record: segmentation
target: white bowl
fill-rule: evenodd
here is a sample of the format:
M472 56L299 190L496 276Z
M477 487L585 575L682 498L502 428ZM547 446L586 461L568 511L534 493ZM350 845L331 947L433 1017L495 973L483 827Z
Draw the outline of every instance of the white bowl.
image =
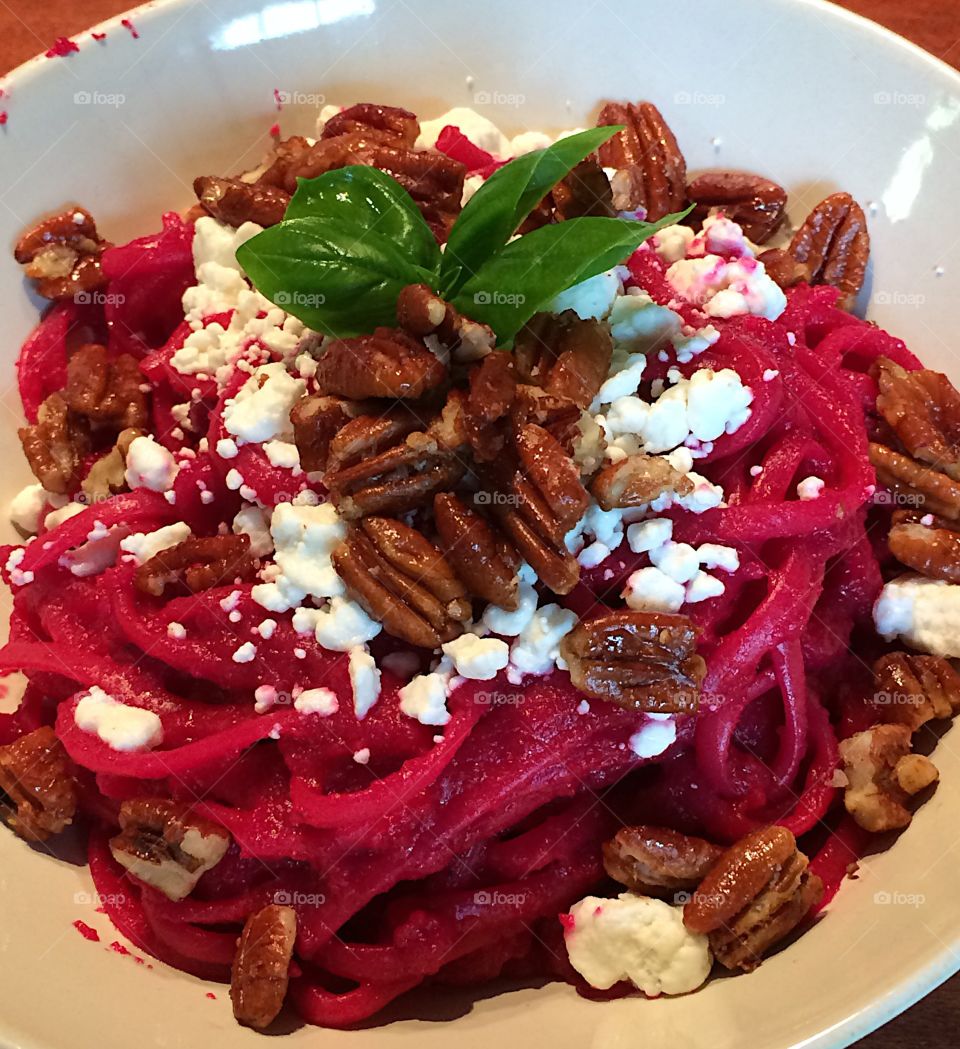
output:
M587 125L603 97L656 100L677 134L692 169L724 165L767 173L789 187L794 217L835 188L847 189L868 207L874 247L869 315L902 337L930 364L956 376L954 273L960 268L956 168L960 147L960 76L924 53L868 22L814 0L728 0L721 6L690 0L655 0L629 5L418 0L415 6L386 0L172 0L133 11L138 40L113 19L102 44L83 34L78 55L30 62L10 76L0 160L4 168L0 242L9 245L28 221L70 199L85 203L114 241L156 229L161 211L187 205L194 174L238 170L255 162L268 144L268 127L279 117L284 133L310 132L319 101L392 100L431 118L454 104L475 105L511 131ZM943 782L898 844L865 860L859 880L847 882L815 929L749 976L718 980L686 999L591 1003L563 984L470 1000L449 994L438 1010L453 1023L408 1018L361 1032L294 1031L292 1044L417 1047L549 1044L555 1049L669 1046L674 1049L774 1049L845 1046L909 1005L960 967L960 908L956 896L960 762L949 733L936 752ZM0 1040L23 1049L65 1049L69 1046L253 1046L259 1037L233 1024L226 992L155 963L152 970L106 948L117 937L92 902L87 871L0 833L0 881L7 902L0 937ZM13 432L20 416L13 369L18 343L37 318L15 264L0 265L5 331L3 366L2 493L4 500L29 479ZM100 944L85 941L71 925L78 918L101 931ZM278 114L274 89L292 99Z

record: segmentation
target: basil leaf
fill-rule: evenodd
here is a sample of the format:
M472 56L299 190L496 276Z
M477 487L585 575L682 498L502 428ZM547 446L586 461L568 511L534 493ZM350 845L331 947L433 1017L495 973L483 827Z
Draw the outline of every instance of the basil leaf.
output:
M237 258L259 292L316 331L345 337L372 331L376 326L396 324L396 302L401 289L411 283L432 283L436 274L412 263L405 253L388 238L365 230L362 226L313 217L287 220L260 233L237 249Z
M543 309L559 293L622 262L645 240L659 229L677 222L685 212L667 216L655 223L599 217L576 218L539 228L510 243L486 263L462 288L452 302L458 310L473 319L491 325L501 343L510 340L533 314Z
M447 242L440 271L440 292L448 300L474 275L489 258L506 244L523 221L552 188L577 165L623 127L615 125L595 128L567 137L542 150L535 151L512 160L491 175L468 202L455 222Z
M409 194L393 177L371 166L353 165L327 172L313 179L298 179L296 191L285 213L285 220L308 218L328 219L346 225L352 224L369 233L389 240L415 264L436 274L440 264L440 252L435 237Z

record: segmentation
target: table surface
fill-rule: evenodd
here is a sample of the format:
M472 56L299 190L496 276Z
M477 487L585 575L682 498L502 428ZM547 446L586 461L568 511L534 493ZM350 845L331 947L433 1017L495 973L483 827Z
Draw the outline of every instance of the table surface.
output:
M70 35L132 6L134 0L49 0L0 0L0 75L49 46L57 36ZM918 44L946 62L960 68L960 3L938 0L844 0L842 6L883 24ZM960 978L959 974L924 1000L874 1034L858 1043L858 1049L945 1049L956 1044L955 1033L960 1026ZM891 953L891 965L896 963Z

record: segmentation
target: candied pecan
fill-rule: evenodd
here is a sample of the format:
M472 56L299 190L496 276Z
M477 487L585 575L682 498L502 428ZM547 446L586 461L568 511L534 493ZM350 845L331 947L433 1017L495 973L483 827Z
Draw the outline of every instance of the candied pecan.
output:
M397 303L397 318L399 327L419 338L434 335L445 349L450 350L460 361L470 361L482 358L495 348L496 336L490 327L463 316L425 284L413 284L401 290Z
M279 223L283 218L291 196L281 189L266 183L249 183L237 178L228 178L213 176L198 176L193 183L194 192L205 211L219 221L233 227L238 227L248 221L266 227Z
M928 787L938 779L937 769L929 759L911 752L911 729L905 724L882 724L858 733L840 742L839 751L847 781L844 800L846 809L858 824L869 832L878 833L905 827L912 821L912 814L905 804L910 797Z
M321 471L327 468L328 454L331 442L336 435L350 420L343 401L335 397L306 395L293 406L290 417L294 432L294 439L299 452L301 467L308 472Z
M875 682L874 703L887 723L905 724L913 733L929 720L949 718L960 712L960 675L944 657L900 652L893 652L880 657L874 665Z
M67 366L67 380L63 395L68 407L72 412L89 420L94 428L110 428L118 432L128 428L144 429L148 421L147 401L142 388L144 381L138 362L132 355L124 354L112 359L103 345L85 344L77 349L69 358Z
M369 103L358 103L342 110L326 121L320 136L322 140L353 132L375 131L383 134L385 140L395 141L406 146L413 147L420 132L419 122L415 114L403 108Z
M874 369L879 388L877 408L912 457L960 481L960 394L945 375L931 370L918 370L910 372L887 358L879 358Z
M518 607L518 559L515 552L496 533L482 516L453 493L444 493L436 496L434 503L434 520L444 554L472 595L511 611Z
M230 993L235 1018L241 1024L258 1029L266 1028L280 1012L288 989L290 964L297 935L297 913L292 907L272 904L252 914L246 920L232 965Z
M162 596L167 586L175 584L191 593L196 593L240 580L248 581L254 578L258 566L250 551L250 537L245 534L189 538L173 547L161 551L138 567L135 574L135 586L140 592L157 597Z
M417 429L417 421L408 417L393 415L381 417L361 416L351 420L330 442L324 482L340 514L351 520L370 514L398 514L430 503L438 492L450 490L463 476L466 466L459 454L460 443L456 429L446 409L424 432Z
M513 354L504 352L489 353L469 374L469 392L464 408L464 423L471 448L477 462L488 462L500 456L511 437L510 414L515 398L517 385Z
M253 181L262 186L272 186L286 192L287 176L290 168L299 163L301 159L312 147L306 138L294 135L284 140L276 141L271 152L258 171L242 176L243 181ZM295 191L296 183L294 178L293 185ZM286 194L290 196L293 190Z
M599 160L604 167L618 169L612 183L614 207L618 210L633 210L644 207L648 221L655 221L684 207L686 199L686 164L673 133L656 107L651 102L629 103L607 102L600 111L597 126L624 125L624 130L616 134L599 148Z
M869 456L879 481L889 489L897 498L953 521L960 521L960 483L937 470L922 465L913 459L882 444L871 442L869 446Z
M567 397L548 393L538 386L520 383L517 387L510 413L513 426L518 429L529 423L534 423L550 433L567 453L572 453L577 440L581 435L580 425L585 418L592 420L592 416L578 408L576 404Z
M591 483L591 492L603 510L647 505L665 492L674 492L681 496L690 494L695 487L690 478L676 470L664 457L639 453L603 467Z
M230 833L219 825L192 812L188 804L164 798L135 798L122 802L119 813L120 833L110 840L110 851L116 861L138 880L156 889L172 900L181 900L191 893L202 875L222 861L231 841Z
M332 553L332 562L352 596L392 635L424 648L436 648L443 642L451 640L462 632L462 624L470 618L471 606L464 587L438 548L412 528L396 520L382 517L368 517L351 527L345 539Z
M635 892L653 896L666 896L695 888L723 853L723 849L701 838L686 835L672 829L644 825L633 827L623 827L612 840L603 843L602 850L604 867L609 876Z
M863 284L869 253L870 241L864 214L858 203L848 193L836 193L827 197L816 206L794 235L788 250L800 263L809 266L811 283L829 284L836 287L842 292L838 304L845 309L851 309Z
M612 356L612 341L608 326L593 319L582 320L572 309L558 315L539 313L530 320L516 337L514 355L518 374L523 382L542 387L547 393L568 399L583 410L589 407L608 374Z
M891 553L903 564L928 577L942 579L956 583L960 582L960 533L949 529L928 527L917 523L906 523L892 526L888 536L888 542Z
M101 267L101 254L110 245L99 236L93 217L84 208L72 208L42 221L22 235L15 248L14 254L16 261L24 265L27 276L35 280L38 293L45 298L56 300L66 299L101 288L106 282Z
M39 408L37 423L19 429L18 433L25 456L35 477L47 491L59 494L69 494L79 485L82 461L90 449L89 427L86 420L78 418L70 412L62 395L56 392L45 399Z
M765 243L776 231L782 220L788 194L781 186L771 180L755 174L737 171L722 170L703 173L687 185L687 196L695 206L690 218L694 221L702 223L712 209L719 208L725 216L740 225L747 237L757 244Z
M121 431L113 448L94 463L81 484L82 491L92 503L122 490L126 487L126 456L133 441L144 435L144 431L134 428L129 428Z
M797 848L793 834L784 827L772 826L748 835L726 850L704 879L684 909L684 923L691 931L707 935L715 956L726 968L751 971L759 965L764 954L796 928L822 896L824 888L819 877L809 871L809 861Z
M72 821L77 805L77 786L65 750L51 727L44 726L22 736L11 744L0 747L0 792L7 797L15 808L6 815L7 822L19 836L29 841L44 841L51 835L60 833Z
M596 160L589 158L576 165L565 178L555 186L550 195L556 220L562 221L578 217L613 217L616 213L609 179Z
M415 399L441 385L446 377L446 368L436 356L419 340L398 329L379 327L371 334L353 338L331 340L317 363L316 382L321 393L354 399L377 398Z
M662 713L693 713L699 704L699 691L706 669L704 661L696 652L696 641L700 631L683 615L644 612L619 609L582 622L562 640L560 649L575 687L588 695L611 701L628 709Z
M768 276L782 289L787 289L805 281L809 282L811 276L809 266L799 262L790 252L783 249L772 248L760 253L757 257L758 261L762 263Z

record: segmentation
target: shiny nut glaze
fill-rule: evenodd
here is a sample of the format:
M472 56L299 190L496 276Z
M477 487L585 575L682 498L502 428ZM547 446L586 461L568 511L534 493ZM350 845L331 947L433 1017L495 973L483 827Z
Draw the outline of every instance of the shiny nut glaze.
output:
M14 252L15 260L24 266L26 275L36 282L36 289L41 296L54 300L71 299L79 293L88 293L106 284L101 265L102 252L110 245L99 236L94 219L85 208L73 207L43 220L23 234L17 243Z
M190 537L173 547L162 550L137 568L134 578L136 588L142 593L157 597L163 595L167 587L174 586L181 592L197 593L220 586L252 581L256 576L258 564L251 554L249 534Z
M701 838L690 836L668 828L641 825L621 828L612 840L603 843L602 850L604 867L608 875L635 892L656 896L667 896L680 890L690 890L696 887L723 853L723 849Z
M923 506L925 510L953 521L960 521L960 483L940 471L921 464L911 457L878 442L871 442L869 446L869 458L876 471L877 479L896 496Z
M792 833L784 827L771 826L752 833L731 846L721 857L703 880L684 910L684 925L693 932L708 934L731 923L764 889L796 852L796 842Z
M356 400L377 398L417 399L440 385L446 377L446 369L439 359L418 340L397 329L377 328L372 334L346 339L335 339L328 344L317 365L316 380L320 393Z
M51 727L45 725L0 748L0 791L14 807L6 815L6 821L19 836L29 841L42 841L61 832L72 822L77 806L77 786L70 762L63 747Z
M535 315L517 335L513 355L520 380L541 387L546 393L567 399L582 409L588 409L608 374L612 357L612 341L608 326L594 319L580 319L572 309L557 315L542 313Z
M847 193L835 193L821 201L797 230L790 244L789 251L798 262L808 267L811 283L826 284L837 287L841 293L838 303L843 309L851 309L863 284L870 250L870 239L864 214L858 203Z
M665 457L640 453L604 466L591 482L590 490L603 510L645 506L652 502L665 492L673 492L682 497L693 491L694 485L690 478L676 470Z
M199 176L194 180L193 187L199 203L206 212L219 221L237 228L245 222L252 222L264 227L275 225L281 221L291 198L284 190L268 184L248 183L239 178L226 178L215 176Z
M944 657L903 652L892 652L880 657L874 665L875 683L874 704L882 719L888 723L906 725L913 733L929 720L950 718L960 712L960 675Z
M350 420L347 402L339 398L327 396L305 395L293 406L290 417L294 432L294 439L299 453L300 465L305 472L320 472L326 469L328 462L328 455L331 443L337 434Z
M903 523L892 526L888 536L889 550L899 562L930 578L942 579L954 583L960 582L960 533L950 529L936 528L917 523Z
M231 974L230 994L235 1018L243 1025L259 1029L267 1027L278 1015L284 1003L289 983L289 970L297 933L297 915L292 907L271 904L249 916L239 939Z
M695 205L690 219L701 224L712 208L720 209L725 216L740 225L745 235L754 243L763 244L775 233L782 220L788 196L783 187L771 180L755 174L738 171L721 170L703 173L688 183L687 196Z

